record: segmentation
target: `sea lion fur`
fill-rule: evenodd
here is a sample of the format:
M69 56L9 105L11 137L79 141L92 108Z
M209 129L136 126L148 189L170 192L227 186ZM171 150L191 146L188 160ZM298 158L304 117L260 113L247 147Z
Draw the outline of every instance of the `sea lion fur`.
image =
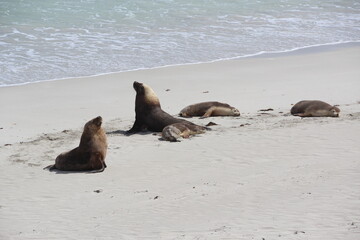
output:
M292 107L290 111L292 115L296 116L305 117L339 117L340 109L325 102L317 100L304 100L297 103Z
M179 138L188 138L192 135L204 133L208 128L200 126L194 124L180 123L175 123L165 127L162 132L162 139L168 141L173 142L177 142Z
M208 102L203 102L195 104L190 105L181 110L179 115L182 117L186 117L201 116L201 118L204 118L212 116L240 116L240 114L239 110L234 107L233 107L228 104L215 101L210 101Z
M61 153L56 159L54 165L47 166L45 169L53 170L57 169L63 171L81 171L102 172L106 167L105 160L107 149L107 139L106 134L102 127L102 120L101 116L99 116L87 122L84 127L79 146L72 150L67 152Z
M179 119L174 117L162 110L159 99L155 93L152 88L145 84L134 81L133 86L136 92L135 105L135 121L131 129L127 131L127 134L131 134L139 132L143 130L147 130L155 132L162 132L165 127L171 124L176 123L181 123L194 124L190 122L183 119Z

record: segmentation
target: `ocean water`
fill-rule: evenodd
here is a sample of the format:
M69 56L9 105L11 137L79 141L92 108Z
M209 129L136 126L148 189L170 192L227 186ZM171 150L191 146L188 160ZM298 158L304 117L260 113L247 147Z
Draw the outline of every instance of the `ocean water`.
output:
M308 46L360 41L360 0L354 0L232 0L85 0L0 0L0 86L13 85L48 80L92 75L179 64L193 63L255 55L264 52L280 52Z

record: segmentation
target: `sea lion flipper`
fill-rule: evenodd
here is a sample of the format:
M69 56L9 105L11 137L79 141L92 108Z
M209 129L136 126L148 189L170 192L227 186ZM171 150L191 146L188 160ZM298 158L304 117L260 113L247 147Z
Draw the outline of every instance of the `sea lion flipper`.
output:
M51 164L53 165L50 165L46 167L43 168L43 170L47 170L52 171L56 169L56 168L55 164Z
M199 118L206 118L211 116L216 107L213 106L211 107L204 113L202 117Z
M107 166L105 162L103 161L101 161L102 165L103 166L99 169L92 170L86 173L99 173L104 171Z
M91 173L99 173L104 171L105 169L104 165L101 169L93 170L87 172L88 174Z
M140 132L142 128L142 124L137 120L136 119L131 129L127 131L126 131L125 135L128 136L129 136L135 133Z
M305 117L309 117L313 116L309 113L299 113L293 116Z
M189 138L190 136L190 130L186 130L185 132L184 130L180 136L183 138Z
M107 166L105 162L101 153L92 153L90 157L90 161L92 164L92 170L87 173L96 173L103 172ZM100 166L101 163L101 168Z

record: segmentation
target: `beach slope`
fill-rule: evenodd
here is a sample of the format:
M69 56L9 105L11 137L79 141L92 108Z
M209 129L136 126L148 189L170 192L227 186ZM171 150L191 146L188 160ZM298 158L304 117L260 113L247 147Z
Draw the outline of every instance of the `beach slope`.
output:
M360 94L360 46L322 52L300 53L287 56L278 55L153 69L0 88L0 239L255 239L359 239L360 233ZM152 87L159 97L163 109L174 116L185 106L202 101L215 101L226 102L240 110L241 117L215 117L206 119L192 118L193 122L204 125L211 121L217 124L211 131L177 143L158 141L159 135L148 133L126 136L122 133L131 128L135 115L134 111L135 93L132 87L133 81L143 82ZM78 146L83 125L89 120L99 115L103 117L109 145L105 172L96 174L50 172L42 169L53 162L57 155ZM292 104L305 99L317 99L338 105L341 110L339 118L300 118L289 115Z

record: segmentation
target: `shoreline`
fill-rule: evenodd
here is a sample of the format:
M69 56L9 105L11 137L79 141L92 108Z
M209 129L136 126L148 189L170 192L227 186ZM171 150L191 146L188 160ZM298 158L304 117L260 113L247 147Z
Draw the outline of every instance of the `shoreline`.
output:
M306 54L317 53L321 52L334 51L338 49L356 47L360 47L360 40L356 41L339 42L319 44L301 47L280 51L275 51L271 52L262 51L257 53L227 58L223 58L201 62L191 63L187 63L168 65L161 66L150 68L142 68L120 71L115 72L101 73L87 76L71 77L60 78L56 79L42 80L31 82L20 83L8 85L0 85L0 88L13 87L31 84L35 84L44 82L63 81L63 80L78 79L95 77L99 77L113 74L117 74L147 70L158 69L170 67L184 66L202 64L212 63L233 60L245 59L250 58L259 58L280 57Z
M159 96L165 111L175 114L187 103L205 101L209 99L228 102L232 105L238 105L240 112L252 112L269 105L280 108L288 107L296 101L303 99L320 99L335 104L346 104L360 101L356 93L360 91L360 85L356 76L357 70L353 69L359 60L360 47L339 48L331 51L277 57L251 58L245 58L207 63L174 66L109 74L82 78L72 78L59 81L49 81L10 87L0 88L0 107L3 117L1 134L8 131L7 138L0 140L0 145L26 140L39 134L39 129L56 131L60 131L73 126L73 121L78 119L78 127L82 121L102 114L105 119L123 118L132 120L134 113L134 108L133 104L135 93L132 87L133 81L144 82L151 86ZM35 113L42 117L47 124L45 128L41 121L35 122L33 128L27 129L26 119L30 118ZM338 83L326 80L340 74L346 77L350 74L349 82ZM302 85L312 87L304 87L305 92L301 93L295 86L302 87ZM17 103L7 104L15 95ZM328 92L322 90L321 86L326 86ZM271 100L274 104L269 104L269 98L277 97ZM165 92L168 88L176 91ZM253 103L247 104L249 98ZM284 101L285 97L292 101ZM187 100L192 95L192 101ZM166 104L169 100L173 104ZM260 95L256 97L257 90ZM68 112L72 114L63 116ZM226 84L233 85L229 88ZM188 94L182 95L182 91Z

